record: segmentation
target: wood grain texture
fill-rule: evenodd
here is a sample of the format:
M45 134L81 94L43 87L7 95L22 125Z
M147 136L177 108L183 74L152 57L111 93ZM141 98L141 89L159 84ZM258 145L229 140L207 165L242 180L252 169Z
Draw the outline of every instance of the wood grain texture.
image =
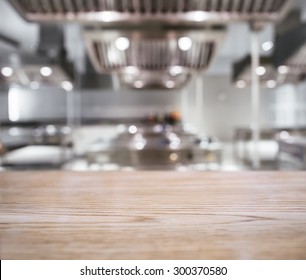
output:
M25 172L23 173L0 173L0 259L306 259L306 173L240 173L142 172L81 173L63 172Z

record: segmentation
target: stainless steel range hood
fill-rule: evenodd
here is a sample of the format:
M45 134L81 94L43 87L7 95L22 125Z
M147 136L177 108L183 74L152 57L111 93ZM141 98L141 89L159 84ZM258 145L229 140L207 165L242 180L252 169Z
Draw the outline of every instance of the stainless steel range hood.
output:
M275 61L276 67L286 67L294 70L298 71L302 74L306 75L306 25L305 23L283 34L276 37Z
M98 22L108 24L120 23L159 22L178 25L187 24L195 24L211 22L246 21L258 21L263 22L276 20L285 13L291 1L289 0L132 0L46 0L10 0L14 6L27 20L44 22L63 21Z
M179 89L185 86L191 79L191 73L183 71L180 66L176 66L172 68L173 70L177 69L177 72L171 72L171 69L169 70L164 71L158 70L140 71L136 68L132 67L129 67L120 71L118 76L120 81L123 86L130 88L137 89L141 89L145 88L147 89L151 88L158 89Z
M66 59L66 51L64 45L63 33L62 29L55 26L44 25L40 27L40 41L36 51L30 52L17 47L14 52L2 56L0 60L0 86L9 86L16 85L36 89L40 87L58 87L69 91L73 89L73 83L72 79L73 69L72 64Z
M92 30L88 29L84 31L84 36L89 55L94 66L97 72L102 73L107 73L116 72L121 82L128 87L141 88L155 87L172 89L181 87L187 83L192 73L207 69L213 60L224 35L224 28L219 29L193 30L178 31L170 30L163 31L141 30Z
M273 55L268 57L260 57L260 65L257 71L258 76L260 76L260 83L261 87L268 88L274 88L279 85L289 83L295 84L301 81L301 72L293 68L287 68L283 70L281 69L277 69L274 65L274 59ZM251 56L247 56L241 60L237 62L233 65L233 81L238 88L243 88L247 86L251 85Z
M0 75L0 84L10 86L15 85L19 85L36 89L40 87L60 87L70 92L73 88L73 83L70 76L67 73L60 65L52 64L48 60L44 59L43 64L31 64L19 65L16 67L2 65Z

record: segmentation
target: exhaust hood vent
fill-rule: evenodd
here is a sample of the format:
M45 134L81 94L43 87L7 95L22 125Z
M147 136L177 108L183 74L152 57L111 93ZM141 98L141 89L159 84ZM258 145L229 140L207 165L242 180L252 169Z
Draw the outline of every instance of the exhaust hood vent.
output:
M171 70L165 71L144 71L138 72L137 70L133 73L127 69L127 71L123 71L119 74L119 78L122 85L126 87L137 89L141 89L145 88L148 89L152 88L157 89L157 88L162 89L177 89L181 88L187 84L191 79L191 75L187 73L181 73L175 75L171 74Z
M71 91L73 88L73 83L71 79L67 74L64 69L57 65L36 65L38 64L32 65L26 64L28 65L21 65L16 68L9 67L5 66L2 67L0 73L0 84L11 85L19 85L29 87L35 89L41 87L57 87L62 88L67 91Z
M132 0L39 0L10 0L20 13L27 19L33 21L71 21L113 23L127 22L132 23L136 23L140 21L157 22L165 22L177 24L188 23L215 22L222 22L238 20L274 21L285 12L288 7L290 0Z
M174 75L189 71L199 71L208 68L215 56L218 46L222 39L224 33L219 31L207 31L182 32L172 32L170 31L158 33L146 32L129 32L103 31L86 31L84 35L89 55L96 70L100 73L106 73L123 70L133 72L133 68L140 71L163 71L171 69Z
M171 30L157 32L148 30L129 31L101 30L85 30L84 35L88 53L94 67L98 73L116 73L122 85L128 87L139 89L148 88L153 88L176 89L183 87L190 79L192 73L205 70L210 66L216 54L217 50L224 35L224 28L220 30L214 30L208 29L196 31L169 31Z
M26 52L20 49L16 49L16 51L7 55L3 55L0 60L0 86L6 86L17 85L36 89L40 87L49 87L62 88L68 91L73 90L73 83L72 79L73 69L73 65L67 60L66 53L64 46L64 42L62 29L55 26L44 25L40 27L40 41L38 46L36 52Z
M275 63L277 67L282 67L286 66L292 70L298 71L302 74L306 75L306 24L303 24L298 27L282 35L277 36L276 40L275 59Z
M301 73L292 69L286 68L280 68L278 69L274 67L273 62L273 57L263 57L259 60L261 60L260 66L257 70L257 73L260 77L260 83L262 87L267 88L274 88L279 85L287 83L298 83L301 79ZM251 85L251 60L250 56L248 56L241 61L234 64L233 75L233 80L238 88L243 88L247 86Z

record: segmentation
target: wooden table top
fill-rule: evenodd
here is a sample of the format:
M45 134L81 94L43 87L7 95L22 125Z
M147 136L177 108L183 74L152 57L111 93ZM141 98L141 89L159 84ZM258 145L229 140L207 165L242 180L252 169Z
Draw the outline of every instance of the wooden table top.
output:
M13 173L0 173L0 259L306 259L306 173L242 173L144 172L79 173L67 172L33 172Z

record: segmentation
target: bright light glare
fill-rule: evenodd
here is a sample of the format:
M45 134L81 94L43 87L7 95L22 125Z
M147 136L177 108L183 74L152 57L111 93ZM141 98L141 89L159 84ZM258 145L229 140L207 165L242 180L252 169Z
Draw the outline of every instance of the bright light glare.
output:
M264 42L262 45L262 49L265 51L270 51L272 48L273 50L274 44L272 41L266 41L268 42Z
M45 77L47 77L51 76L53 72L51 68L49 67L42 67L40 70L41 75Z
M287 74L289 71L289 67L284 65L278 67L278 72L281 74Z
M274 80L268 80L270 81L266 81L268 82L266 83L268 88L275 88L276 86L276 81Z
M283 139L289 138L290 136L290 134L286 131L282 131L280 134L280 138Z
M170 88L174 88L175 84L174 82L170 80L171 81L167 81L166 83L166 87L170 89Z
M8 110L9 120L12 121L16 121L20 120L20 99L19 92L17 89L13 88L9 90L8 99Z
M262 66L259 66L256 70L256 72L258 76L262 76L266 74L266 68Z
M10 67L5 67L1 69L1 74L6 77L10 77L12 76L14 72L12 68Z
M170 160L174 162L178 160L178 156L177 153L171 153L169 157Z
M135 87L139 89L143 87L144 85L145 84L141 81L139 80L135 82L134 85Z
M204 21L208 19L207 14L204 13L206 12L200 11L196 11L192 13L192 19L195 21L199 22Z
M240 81L237 81L236 86L241 89L246 87L246 82L242 80L238 80Z
M57 131L56 127L53 125L48 125L46 128L46 132L50 135L55 135Z
M188 37L183 37L178 40L178 44L179 48L183 51L187 51L191 49L192 45L192 40Z
M141 150L144 149L146 143L144 142L146 141L141 141L136 143L136 148L137 150Z
M9 134L12 136L18 136L19 132L19 129L15 127L9 129Z
M137 133L137 127L133 125L134 126L130 126L128 129L129 133L133 134Z
M114 13L110 11L103 11L105 12L101 12L101 20L104 22L109 22L114 20Z
M171 66L170 73L172 76L176 76L180 74L181 72L182 74L182 67L180 66L173 66L172 68Z
M66 91L71 91L73 88L73 84L71 82L67 81L63 81L61 84L62 88Z
M130 44L130 42L128 38L122 37L120 37L115 40L115 45L118 50L123 51L129 48Z
M126 73L131 75L135 75L139 74L139 69L137 67L131 66L129 66L125 68Z

